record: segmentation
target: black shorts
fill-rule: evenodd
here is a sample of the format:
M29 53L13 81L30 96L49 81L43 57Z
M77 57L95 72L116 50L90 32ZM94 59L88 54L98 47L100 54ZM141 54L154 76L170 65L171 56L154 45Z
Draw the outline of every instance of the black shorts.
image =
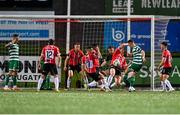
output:
M100 70L101 71L100 67L96 67L96 74L100 75L99 74Z
M68 70L72 70L74 73L75 69L78 73L81 71L81 65L80 64L78 65L74 65L76 66L70 65L68 66Z
M162 68L161 73L164 74L170 75L171 73L172 68L170 67L168 68Z
M95 73L87 73L87 76L93 78L93 80L97 81L96 82L100 80L101 78L100 79L99 74Z
M109 68L114 68L115 70L115 75L117 75L121 76L121 74L123 71L124 70L119 67L113 66L113 65Z
M57 69L55 64L51 64L47 63L48 64L44 64L43 70L42 74L46 75L50 72L51 75L54 75L58 74Z

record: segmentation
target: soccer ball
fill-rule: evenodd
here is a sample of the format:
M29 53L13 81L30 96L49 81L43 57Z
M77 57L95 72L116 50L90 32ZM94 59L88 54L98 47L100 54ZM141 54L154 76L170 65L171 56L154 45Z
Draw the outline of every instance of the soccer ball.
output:
M114 66L119 66L120 65L120 61L117 59L115 59L113 63Z

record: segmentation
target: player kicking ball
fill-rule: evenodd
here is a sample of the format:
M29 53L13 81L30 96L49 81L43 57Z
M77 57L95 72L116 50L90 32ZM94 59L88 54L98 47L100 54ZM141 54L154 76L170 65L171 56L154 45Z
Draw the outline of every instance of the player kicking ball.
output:
M49 73L53 76L54 76L55 91L57 91L58 93L59 89L59 79L57 74L58 74L56 66L56 56L58 60L57 63L58 61L58 68L62 67L61 66L61 59L60 52L58 47L54 45L54 41L53 39L49 39L48 43L49 44L45 46L42 50L41 55L39 59L39 61L40 63L43 59L44 61L44 65L42 75L38 81L37 91L40 91L41 86L43 82L43 81L48 74ZM40 69L41 64L39 63L38 65Z
M9 60L9 65L8 63L9 68L9 72L7 76L6 74L5 85L4 90L11 90L8 86L9 81L9 77L12 77L13 82L13 86L12 90L19 90L16 85L17 83L17 78L19 67L19 47L18 43L19 39L17 34L14 34L13 37L12 41L5 45L5 47L9 49L9 57L10 55Z
M171 85L170 81L168 79L172 69L172 57L170 52L167 48L167 44L166 42L162 42L160 46L162 51L162 59L158 67L158 69L162 68L161 75L160 77L163 90L165 91L167 90L166 87L166 85L169 89L169 91L174 91L174 89Z
M135 91L135 88L133 87L135 82L135 76L140 70L143 64L144 61L145 63L145 53L139 46L135 44L133 40L129 40L128 43L125 43L121 45L121 47L128 46L131 48L132 48L132 53L127 54L130 56L133 56L132 64L127 68L125 72L124 81L125 83L130 85L129 88L129 92Z

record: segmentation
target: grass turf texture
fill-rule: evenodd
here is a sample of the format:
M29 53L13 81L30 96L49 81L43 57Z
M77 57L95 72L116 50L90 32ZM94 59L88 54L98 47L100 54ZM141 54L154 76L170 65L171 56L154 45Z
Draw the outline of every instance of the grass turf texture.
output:
M130 93L126 91L103 92L95 91L62 91L62 90L58 93L50 91L44 91L38 92L25 90L18 92L5 92L1 90L0 93L0 114L18 113L27 114L25 113L31 114L35 113L39 114L41 113L45 114L54 113L58 114L61 113L72 113L76 114L83 113L89 113L94 114L92 113L103 114L108 113L108 114L112 113L116 114L117 113L130 113L128 114L134 113L138 114L139 113L180 113L180 102L179 104L180 96L180 91L170 92L151 92L139 91Z

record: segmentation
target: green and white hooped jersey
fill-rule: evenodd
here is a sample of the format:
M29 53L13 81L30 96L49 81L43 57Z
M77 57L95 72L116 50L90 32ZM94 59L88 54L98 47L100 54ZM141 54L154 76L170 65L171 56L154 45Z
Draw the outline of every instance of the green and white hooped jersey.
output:
M132 63L140 65L142 65L143 62L142 57L142 52L141 54L142 49L138 46L134 46L132 50L133 55L133 59Z
M19 45L17 44L10 44L9 49L9 60L15 60L19 61Z

